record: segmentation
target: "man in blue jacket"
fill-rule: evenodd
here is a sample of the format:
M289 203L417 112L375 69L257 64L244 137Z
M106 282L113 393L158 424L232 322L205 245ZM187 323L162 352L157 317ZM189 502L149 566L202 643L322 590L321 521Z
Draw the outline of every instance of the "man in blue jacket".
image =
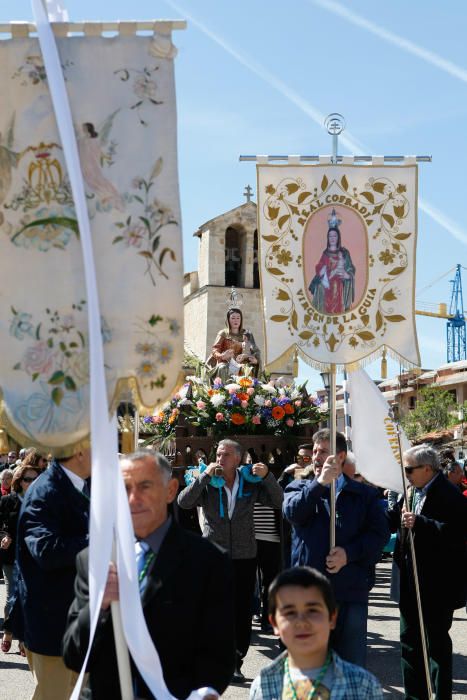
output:
M90 449L83 449L72 456L55 461L29 488L24 499L18 522L17 559L19 570L18 593L24 621L24 641L28 662L37 685L33 696L33 700L64 700L68 698L77 676L64 665L61 654L61 646L66 624L68 610L74 597L75 557L88 543L89 494L86 479L91 475Z
M337 600L339 609L336 628L332 638L333 649L345 660L364 667L366 663L366 651L368 596L373 568L380 558L384 546L389 537L389 529L375 489L348 478L342 471L347 452L345 436L338 432L336 436L336 454L331 456L329 429L316 432L313 442L313 466L316 477L312 480L293 481L285 490L283 510L285 516L293 526L292 543L292 566L307 565L317 569L329 577ZM329 485L336 480L336 546L331 549L329 540L330 522Z

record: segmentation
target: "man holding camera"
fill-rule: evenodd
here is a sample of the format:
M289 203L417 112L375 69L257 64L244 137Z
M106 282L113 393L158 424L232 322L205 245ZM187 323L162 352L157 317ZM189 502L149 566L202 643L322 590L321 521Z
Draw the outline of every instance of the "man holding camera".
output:
M277 509L282 507L283 493L275 478L264 463L251 464L251 471L239 468L244 449L235 441L226 439L219 442L215 463L211 463L196 479L179 494L178 501L179 507L188 509L199 506L203 509L205 523L203 532L203 536L227 550L232 560L234 576L234 598L237 663L233 682L243 682L245 678L240 669L249 647L251 635L252 604L255 583L256 563L256 543L254 531L253 513L255 502Z

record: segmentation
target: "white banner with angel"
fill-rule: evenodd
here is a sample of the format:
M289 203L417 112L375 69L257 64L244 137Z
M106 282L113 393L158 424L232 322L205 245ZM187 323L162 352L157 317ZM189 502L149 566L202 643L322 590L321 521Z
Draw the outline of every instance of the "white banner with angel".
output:
M168 35L146 36L73 36L57 40L75 127L91 225L96 266L109 403L114 404L123 385L131 383L140 405L152 407L171 394L178 382L183 355L182 257L176 152L176 122L173 61L175 50ZM35 444L46 449L71 448L86 437L89 431L89 389L87 311L84 291L84 274L76 213L38 41L35 37L0 41L0 82L3 104L0 120L0 275L3 283L0 298L0 334L3 356L1 384L5 401L8 431L22 444Z
M417 165L408 165L399 167L334 165L300 166L280 166L258 165L258 205L261 282L265 323L266 365L272 369L275 362L295 349L306 362L321 368L371 360L384 349L408 365L420 365L420 360L416 336L414 298L417 225Z

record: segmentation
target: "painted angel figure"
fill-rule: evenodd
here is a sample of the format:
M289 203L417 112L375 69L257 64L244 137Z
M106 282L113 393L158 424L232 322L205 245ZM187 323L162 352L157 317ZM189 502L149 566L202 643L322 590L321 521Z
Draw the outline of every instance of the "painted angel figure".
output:
M0 204L3 204L7 196L11 186L12 180L12 169L17 167L21 155L13 151L14 135L14 129L15 115L13 115L5 137L0 132Z
M309 286L309 290L313 296L313 306L320 312L328 314L337 314L346 312L351 308L355 295L355 269L349 251L341 245L341 237L339 226L342 222L337 217L333 208L331 216L328 220L327 245L321 256L319 261L315 268L315 274Z
M81 135L78 139L78 144L83 177L88 189L105 208L112 207L121 212L125 210L123 199L117 189L103 173L103 164L111 159L104 151L116 111L104 123L99 134L93 124L89 122L83 122Z

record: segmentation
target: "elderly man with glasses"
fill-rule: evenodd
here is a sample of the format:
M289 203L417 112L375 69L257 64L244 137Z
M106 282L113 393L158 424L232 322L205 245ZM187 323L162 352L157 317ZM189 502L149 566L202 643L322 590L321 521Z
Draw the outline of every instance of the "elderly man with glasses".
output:
M400 569L400 631L402 672L407 700L424 700L432 697L428 692L424 666L414 579L414 566L408 532L412 532L414 545L423 616L433 686L437 700L445 700L452 697L452 644L449 633L452 622L454 610L465 605L467 573L466 543L467 535L467 501L442 473L438 453L429 445L424 444L410 448L403 454L403 462L406 475L410 484L408 509L400 501L397 507L388 512L393 530L399 527L394 557Z

